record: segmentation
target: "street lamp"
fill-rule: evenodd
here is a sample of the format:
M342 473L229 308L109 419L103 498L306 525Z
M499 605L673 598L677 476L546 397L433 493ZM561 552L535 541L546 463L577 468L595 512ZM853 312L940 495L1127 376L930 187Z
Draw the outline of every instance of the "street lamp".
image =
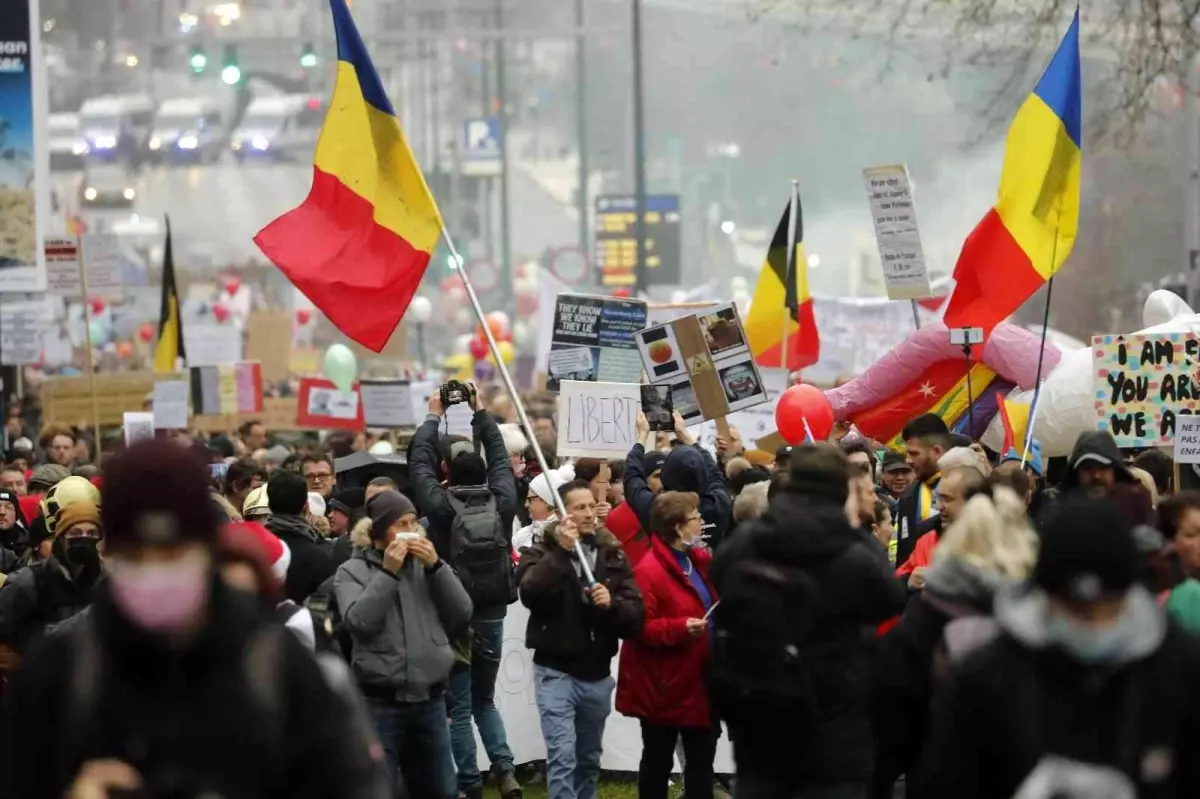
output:
M409 310L416 328L418 357L423 371L427 369L427 361L424 338L424 327L431 320L433 312L432 302L426 296L416 295L410 303Z

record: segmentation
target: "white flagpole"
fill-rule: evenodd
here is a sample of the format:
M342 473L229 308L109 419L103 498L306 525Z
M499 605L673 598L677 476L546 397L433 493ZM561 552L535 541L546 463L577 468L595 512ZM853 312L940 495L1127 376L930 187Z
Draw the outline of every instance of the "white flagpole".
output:
M796 228L799 200L798 180L793 179L791 197L789 205L789 216L787 238L787 255L785 263L785 297L784 320L781 339L781 366L787 373L789 377L789 385L791 371L789 367L788 348L789 329L791 322L791 310L786 304L787 295L792 286L786 285L787 281L795 282L796 272L801 266L797 261L796 248Z
M517 411L521 425L527 431L538 463L543 473L548 475L550 471L545 457L528 421L527 415L506 365L500 355L496 341L486 321L485 316L475 291L465 271L464 265L447 230L443 226L442 235L475 314L482 328L502 380ZM586 557L579 546L575 546L575 550L584 578L590 586L597 582ZM555 506L561 520L565 520L568 516L565 506L558 492L554 490L553 497Z

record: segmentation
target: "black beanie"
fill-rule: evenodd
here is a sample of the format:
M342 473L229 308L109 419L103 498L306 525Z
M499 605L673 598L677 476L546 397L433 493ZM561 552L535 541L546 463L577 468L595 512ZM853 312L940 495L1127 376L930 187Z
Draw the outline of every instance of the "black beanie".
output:
M793 448L789 469L788 493L818 497L843 506L849 497L849 482L850 476L849 463L839 449L827 444L821 443Z
M1137 580L1139 558L1130 523L1120 507L1109 499L1071 493L1043 518L1040 555L1033 576L1033 582L1051 595L1084 602L1095 601L1101 597L1124 594Z
M367 502L366 513L372 522L371 534L372 540L382 540L391 526L404 515L409 513L416 514L416 509L413 503L404 495L394 490L388 490L380 493Z

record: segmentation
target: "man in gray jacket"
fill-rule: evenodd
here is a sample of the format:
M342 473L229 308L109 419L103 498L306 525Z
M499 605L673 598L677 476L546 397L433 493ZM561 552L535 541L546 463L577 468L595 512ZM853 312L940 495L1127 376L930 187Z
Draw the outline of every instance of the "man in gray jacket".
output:
M413 502L399 492L387 490L372 498L366 505L366 516L351 532L358 548L352 558L340 567L333 581L337 604L353 643L351 665L373 716L393 780L399 767L410 796L434 799L456 799L457 789L443 692L455 659L449 641L464 631L472 618L472 602L453 570L440 560L434 547L422 531Z

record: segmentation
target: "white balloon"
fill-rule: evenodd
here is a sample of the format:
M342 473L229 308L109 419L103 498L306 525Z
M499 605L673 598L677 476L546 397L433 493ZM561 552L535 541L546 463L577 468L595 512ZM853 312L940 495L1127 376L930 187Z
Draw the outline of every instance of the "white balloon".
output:
M1167 290L1160 289L1151 292L1144 303L1142 320L1144 325L1151 326L1164 324L1180 315L1189 315L1193 312L1184 299L1174 293Z
M410 303L408 311L412 314L414 323L422 324L429 322L432 317L433 311L433 305L430 299L422 295L418 295L413 297Z
M455 338L454 352L468 352L470 343L473 338L473 334L461 334Z
M513 327L512 334L513 342L516 347L521 348L528 344L531 336L529 326L524 320L518 320Z

